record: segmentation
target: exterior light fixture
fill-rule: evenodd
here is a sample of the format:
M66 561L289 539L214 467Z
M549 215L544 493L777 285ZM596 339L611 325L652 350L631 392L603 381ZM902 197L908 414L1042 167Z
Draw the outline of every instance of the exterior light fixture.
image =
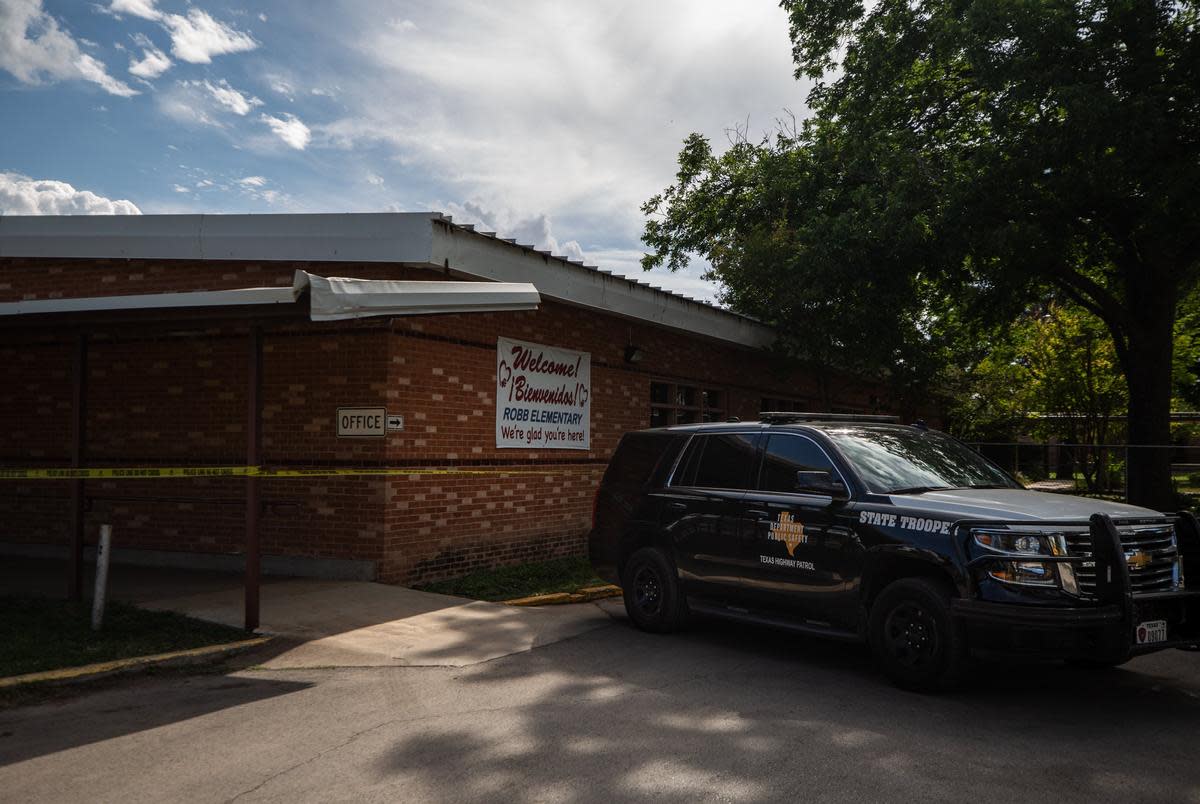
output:
M626 363L636 364L642 361L645 356L643 350L639 347L632 344L626 346L624 352L624 359Z

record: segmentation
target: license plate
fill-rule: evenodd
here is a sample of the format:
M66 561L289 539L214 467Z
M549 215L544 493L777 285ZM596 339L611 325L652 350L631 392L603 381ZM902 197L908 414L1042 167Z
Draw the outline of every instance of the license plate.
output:
M1136 632L1136 640L1137 644L1147 644L1167 641L1167 622L1163 620L1141 622L1137 627Z

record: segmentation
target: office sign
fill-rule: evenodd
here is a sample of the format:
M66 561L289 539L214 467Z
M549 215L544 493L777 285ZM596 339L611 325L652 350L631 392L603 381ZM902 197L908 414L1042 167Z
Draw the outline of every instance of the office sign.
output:
M386 434L386 421L387 417L386 408L380 407L363 408L351 407L337 408L337 438L384 437Z

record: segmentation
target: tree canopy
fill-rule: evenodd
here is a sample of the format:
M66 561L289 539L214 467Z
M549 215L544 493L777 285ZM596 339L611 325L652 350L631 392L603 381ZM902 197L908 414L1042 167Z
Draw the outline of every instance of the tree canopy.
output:
M695 253L708 259L731 307L779 326L795 355L857 369L874 367L911 386L926 381L942 359L939 333L1009 319L1049 293L1082 307L1103 322L1129 386L1128 433L1133 443L1168 443L1175 326L1180 302L1196 287L1200 266L1200 16L1196 1L883 0L868 7L857 0L786 0L797 76L815 82L807 102L813 116L758 143L740 136L720 155L697 134L684 142L675 183L646 203L646 266L680 267ZM1130 471L1130 498L1146 505L1169 506L1169 467L1149 449Z

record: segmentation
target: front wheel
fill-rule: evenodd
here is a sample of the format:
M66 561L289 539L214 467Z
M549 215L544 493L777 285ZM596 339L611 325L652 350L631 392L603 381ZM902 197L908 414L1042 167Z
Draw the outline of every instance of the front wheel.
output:
M642 630L659 633L668 633L683 627L687 612L686 601L673 566L664 553L657 548L647 547L638 550L627 560L623 574L623 593L625 607L628 615L635 625Z
M940 691L953 688L960 679L966 659L966 647L961 627L954 622L950 609L950 594L944 585L928 578L909 578L893 582L881 592L871 609L869 623L869 638L876 660L884 672L898 687L918 691Z

